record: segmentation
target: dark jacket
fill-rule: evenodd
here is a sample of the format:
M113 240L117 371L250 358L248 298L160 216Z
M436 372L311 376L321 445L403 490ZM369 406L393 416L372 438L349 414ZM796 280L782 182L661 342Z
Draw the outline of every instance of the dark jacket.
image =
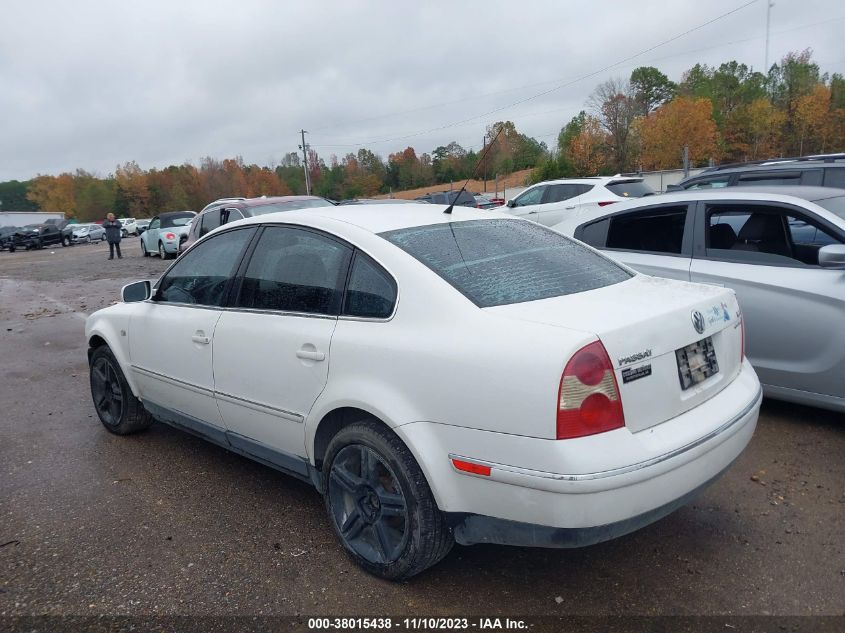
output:
M120 243L122 236L121 228L123 224L118 220L111 221L107 219L102 224L102 226L105 230L106 240L110 243Z

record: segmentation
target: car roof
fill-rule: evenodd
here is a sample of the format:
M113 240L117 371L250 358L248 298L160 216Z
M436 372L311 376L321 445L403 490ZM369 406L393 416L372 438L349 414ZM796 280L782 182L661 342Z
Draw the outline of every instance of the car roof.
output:
M723 174L763 171L793 170L800 169L845 168L845 154L829 154L800 157L784 158L778 158L742 163L732 163L706 168L698 174L683 179L679 184L693 181L700 178Z
M161 218L175 216L183 216L189 214L196 215L196 212L189 210L182 211L178 211L166 212L160 213L157 217Z
M543 181L532 184L531 187L539 185L560 184L608 184L612 182L624 182L643 181L644 177L634 174L628 175L622 174L618 174L613 176L592 176L576 178L565 178Z
M747 200L760 199L761 193L767 200L787 202L789 198L799 198L805 200L812 201L841 196L845 196L845 189L841 189L829 187L790 185L774 185L770 186L740 186L720 188L711 188L668 192L624 202L631 207L634 203L653 204L667 200L681 200L688 201L706 199L724 200L733 199Z
M355 226L369 232L378 233L406 228L475 220L504 219L523 221L510 214L487 210L481 210L471 207L454 206L451 214L444 214L449 205L431 204L360 204L351 208L347 205L305 209L271 213L240 220L237 224L296 223L308 224L315 216Z

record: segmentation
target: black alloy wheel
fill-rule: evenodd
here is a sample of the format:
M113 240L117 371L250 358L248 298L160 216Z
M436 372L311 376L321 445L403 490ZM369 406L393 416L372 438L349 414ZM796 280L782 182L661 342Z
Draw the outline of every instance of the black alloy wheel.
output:
M107 430L118 435L124 435L144 430L152 424L153 419L132 392L118 362L108 346L103 345L94 349L90 359L90 385L93 402L99 418Z

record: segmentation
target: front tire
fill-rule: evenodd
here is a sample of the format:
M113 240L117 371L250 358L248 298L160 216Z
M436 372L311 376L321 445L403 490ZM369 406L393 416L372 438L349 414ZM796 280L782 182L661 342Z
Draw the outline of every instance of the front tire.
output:
M423 473L410 451L392 431L375 422L359 422L343 428L330 442L323 465L326 509L335 532L350 557L366 571L386 579L399 580L411 577L434 565L447 555L454 543L454 538L437 506Z
M145 257L150 257L151 255L149 251L147 250L144 242L142 238L141 242L142 254Z
M90 387L96 411L102 423L109 432L119 435L126 435L147 429L152 423L153 419L132 392L121 369L119 364L108 346L102 345L92 353L90 365Z

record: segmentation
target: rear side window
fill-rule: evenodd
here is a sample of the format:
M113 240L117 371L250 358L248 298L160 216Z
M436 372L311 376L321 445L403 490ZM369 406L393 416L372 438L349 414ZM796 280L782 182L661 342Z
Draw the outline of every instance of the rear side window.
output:
M687 206L655 208L612 216L607 235L606 247L631 251L643 251L670 254L681 254L687 210Z
M621 197L639 198L644 196L651 195L655 193L651 187L641 180L635 181L615 181L608 184L606 188L614 194Z
M185 226L194 216L194 214L183 214L185 215L171 216L165 216L160 219L161 224L161 228L168 228L181 226Z
M825 169L824 182L824 186L828 187L845 188L845 167L840 168L829 168Z
M380 235L421 262L481 308L525 302L572 294L600 288L627 280L632 276L617 264L591 251L582 245L542 226L521 220L491 219L422 226L386 232Z
M396 301L397 290L392 277L370 258L359 252L355 257L347 288L344 307L342 313L343 315L367 318L388 318L391 314Z
M247 268L237 303L237 307L328 315L338 313L351 250L348 246L320 234L296 228L272 226L266 228L260 237Z
M217 208L203 214L199 233L200 238L221 225L220 219L221 215L221 209Z
M759 185L797 185L801 184L802 171L784 171L762 172L752 172L741 174L738 178L737 185L746 185L750 184Z

